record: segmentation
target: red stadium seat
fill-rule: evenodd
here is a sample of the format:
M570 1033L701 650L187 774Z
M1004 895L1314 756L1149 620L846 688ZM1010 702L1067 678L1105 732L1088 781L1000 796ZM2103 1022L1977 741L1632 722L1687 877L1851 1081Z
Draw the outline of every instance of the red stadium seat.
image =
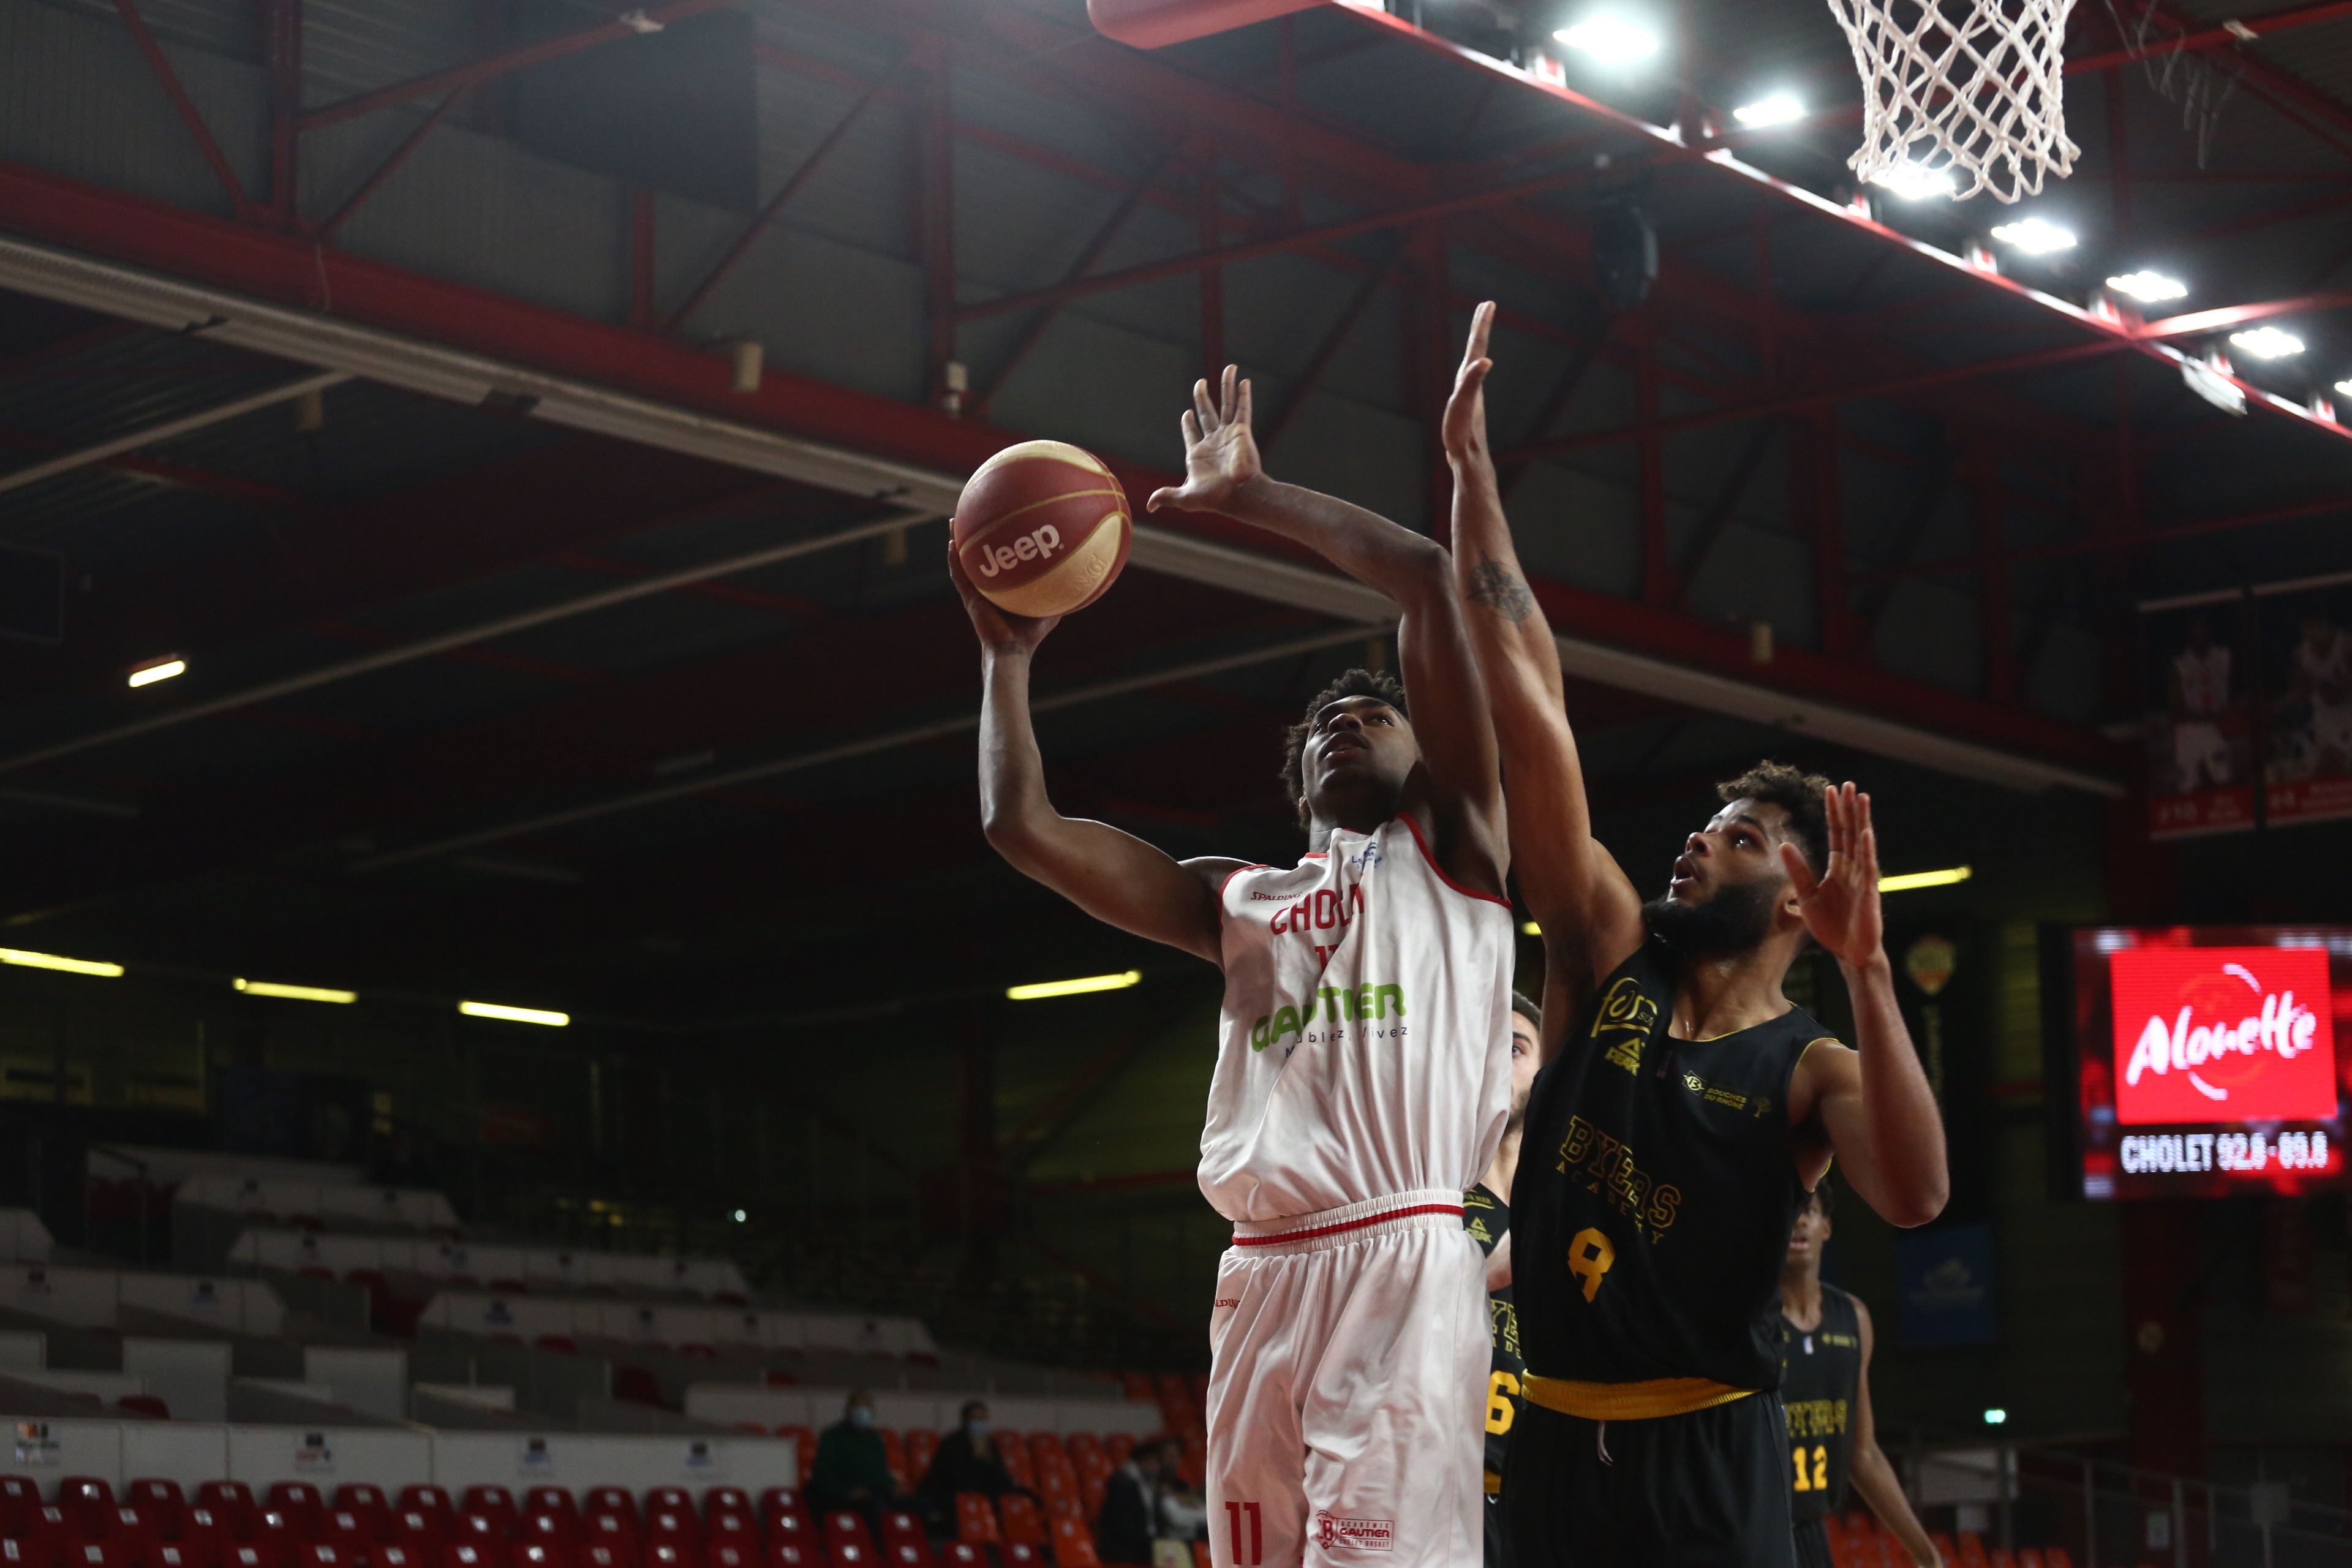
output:
M219 1559L217 1553L205 1554L199 1548L179 1542L162 1542L153 1548L148 1560L149 1568L218 1568Z
M715 1486L706 1489L703 1498L703 1507L706 1517L721 1512L751 1514L755 1511L751 1497L743 1489L731 1486Z
M681 1487L662 1487L649 1489L645 1495L644 1509L648 1517L658 1510L682 1514L691 1519L698 1514L692 1495Z
M522 1503L522 1513L527 1514L554 1514L570 1521L577 1521L580 1511L571 1492L565 1488L542 1486L530 1489Z
M182 1519L179 1541L215 1562L224 1560L236 1539L236 1532L230 1522L211 1508L196 1507L186 1510Z
M508 1523L493 1513L468 1510L459 1516L449 1534L449 1540L454 1543L468 1544L486 1548L494 1545L504 1549L512 1540L512 1531Z
M2018 1551L2017 1555L2019 1568L2046 1568L2041 1552L2035 1548L2024 1548Z
M510 1556L508 1543L502 1540L478 1542L460 1539L442 1547L442 1568L510 1568Z
M713 1541L706 1546L705 1568L759 1568L760 1560L754 1542L728 1541Z
M337 1486L331 1499L331 1509L359 1513L373 1511L387 1515L391 1510L391 1503L380 1487L363 1483L346 1483Z
M936 1455L939 1440L937 1432L929 1428L909 1428L904 1435L906 1455L912 1480L919 1485L922 1477L928 1473Z
M2043 1549L2042 1553L2043 1568L2072 1568L2071 1559L2063 1547L2053 1546Z
M374 1511L335 1509L325 1514L320 1522L319 1540L341 1547L350 1557L362 1558L369 1556L371 1548L382 1542L388 1531L389 1521L383 1514Z
M1032 1491L1037 1490L1037 1481L1027 1444L1019 1433L1004 1432L994 1435L993 1446L1006 1472L1018 1486Z
M810 1542L771 1540L767 1545L763 1560L768 1568L820 1568L821 1557Z
M847 1549L861 1549L864 1554L861 1560L870 1562L872 1558L873 1545L863 1519L856 1512L845 1509L827 1511L822 1521L827 1552L837 1563L843 1562Z
M283 1564L291 1563L294 1548L309 1537L294 1517L274 1508L257 1511L253 1517L249 1543L267 1548L273 1562Z
M577 1544L583 1548L601 1545L616 1552L633 1563L638 1558L640 1542L634 1518L616 1514L593 1513L581 1523L576 1538Z
M1034 1500L1014 1493L1007 1493L997 1500L1003 1526L1003 1540L1007 1546L1017 1545L1045 1546L1050 1539Z
M1037 1544L1024 1542L1008 1542L1002 1550L1002 1559L1006 1568L1046 1568L1049 1561L1045 1548Z
M514 1568L574 1568L572 1549L567 1545L539 1542L527 1542L515 1548L513 1558Z
M296 1548L293 1559L296 1568L356 1568L355 1560L351 1553L335 1544L320 1542L305 1542Z
M618 1544L593 1541L578 1549L576 1559L583 1568L638 1568L638 1560L634 1544Z
M1989 1568L2017 1568L2016 1560L2012 1552L2005 1548L1995 1548L1989 1554Z
M945 1543L938 1552L938 1560L943 1568L993 1568L982 1548L970 1542L959 1541Z
M765 1536L769 1544L782 1542L795 1544L814 1552L818 1549L818 1535L809 1516L796 1502L790 1506L776 1505L765 1517Z
M643 1561L646 1568L699 1568L699 1554L691 1537L673 1536L649 1541L644 1550Z
M498 1521L502 1530L510 1534L520 1515L509 1489L499 1485L477 1485L467 1489L459 1507L460 1514L481 1514Z
M402 1489L396 1500L397 1509L404 1511L413 1510L439 1516L446 1527L447 1521L454 1519L456 1510L453 1501L446 1489L436 1485L409 1485Z
M258 1539L235 1543L224 1554L222 1559L223 1568L289 1568L282 1543L273 1540Z
M515 1538L518 1544L533 1544L565 1548L567 1552L576 1544L579 1533L575 1521L565 1516L550 1511L533 1511L525 1515L517 1527Z
M640 1515L633 1496L625 1489L609 1485L592 1489L587 1494L584 1511L589 1514L613 1515L625 1519L634 1528Z
M377 1545L371 1554L372 1568L427 1568L426 1560L406 1546L395 1543Z
M964 1542L975 1545L1000 1545L1004 1538L999 1527L995 1510L987 1495L977 1492L957 1493L957 1538Z
M316 1526L324 1510L324 1500L315 1486L305 1482L277 1482L268 1487L265 1506L268 1510L286 1515L305 1537L315 1534Z
M649 1511L644 1534L644 1543L648 1549L664 1542L677 1546L690 1561L700 1558L700 1532L691 1513L659 1510Z
M110 1514L115 1505L111 1485L100 1478L69 1477L59 1479L55 1504L62 1510L75 1537L84 1540L104 1540L110 1531Z
M111 1541L84 1540L71 1544L63 1555L65 1568L131 1568L132 1560L127 1548Z
M747 1562L756 1560L759 1543L759 1532L748 1512L720 1511L711 1514L705 1531L706 1553L720 1545L731 1545L747 1554Z
M391 1518L388 1532L389 1542L402 1546L420 1562L437 1562L441 1548L450 1538L449 1518L438 1510L404 1509Z
M1054 1520L1052 1525L1052 1544L1055 1568L1102 1568L1091 1534L1082 1521L1072 1518L1061 1517Z

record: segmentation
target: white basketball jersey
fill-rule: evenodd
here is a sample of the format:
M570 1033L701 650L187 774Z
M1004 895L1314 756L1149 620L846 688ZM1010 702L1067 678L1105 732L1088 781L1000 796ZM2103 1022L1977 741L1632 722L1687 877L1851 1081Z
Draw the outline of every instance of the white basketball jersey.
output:
M1220 891L1224 988L1219 1053L1202 1138L1199 1185L1218 1213L1234 1221L1279 1220L1397 1194L1471 1187L1489 1164L1507 1119L1510 1087L1509 986L1515 952L1509 904L1453 885L1433 862L1410 817L1398 816L1370 835L1335 831L1325 853L1305 857L1295 868L1250 867L1232 874Z
M2183 648L2173 660L2184 708L2192 716L2219 716L2228 708L2231 655L2229 647L2216 645L2200 655L2191 648Z

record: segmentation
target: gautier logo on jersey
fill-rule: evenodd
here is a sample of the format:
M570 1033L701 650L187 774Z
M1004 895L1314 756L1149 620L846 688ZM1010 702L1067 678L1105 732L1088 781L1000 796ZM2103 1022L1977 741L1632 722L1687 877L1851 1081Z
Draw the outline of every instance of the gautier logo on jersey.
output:
M2113 994L2116 1118L2125 1124L2329 1118L2337 1104L2327 952L2320 948L2140 948L2121 949L2109 955Z
M1387 1552L1393 1550L1394 1525L1392 1521L1334 1516L1327 1511L1318 1511L1315 1519L1318 1543L1324 1551L1352 1550Z
M1251 1035L1252 1049L1261 1051L1291 1035L1303 1033L1320 1014L1327 1024L1385 1020L1390 1017L1392 1005L1394 1016L1401 1019L1407 1016L1405 1002L1400 985L1367 984L1357 987L1321 987L1296 1007L1286 1005L1255 1022ZM1383 1035L1383 1031L1374 1031L1376 1038Z

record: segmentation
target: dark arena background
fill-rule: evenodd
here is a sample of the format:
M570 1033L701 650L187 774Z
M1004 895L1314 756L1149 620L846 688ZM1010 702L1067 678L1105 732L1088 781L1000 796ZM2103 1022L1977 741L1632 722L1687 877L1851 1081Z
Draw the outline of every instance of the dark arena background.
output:
M1289 864L1302 845L1279 775L1283 729L1339 670L1395 663L1387 603L1237 523L1140 509L1177 472L1189 384L1232 359L1252 378L1268 469L1433 531L1451 489L1435 425L1475 303L1497 300L1493 433L1518 545L1560 642L1601 838L1649 896L1724 778L1769 755L1874 793L1896 983L1951 1136L1952 1199L1933 1225L1898 1233L1845 1192L1824 1271L1872 1309L1879 1437L1955 1568L2352 1564L2352 1304L2345 1198L2352 887L2352 7L2337 0L2087 0L2073 8L2063 83L2074 170L2016 205L1853 182L1862 103L1851 51L1824 0L1336 0L1157 50L1111 41L1066 0L0 0L0 1532L90 1568L226 1568L160 1490L137 1525L39 1510L152 1479L249 1484L257 1568L436 1567L469 1509L497 1527L483 1567L628 1568L514 1523L487 1489L625 1488L631 1539L683 1568L749 1565L859 1562L833 1522L759 1500L800 1482L851 1388L870 1388L902 1489L978 1396L1040 1503L961 1562L1076 1563L1125 1445L1171 1432L1197 1481L1211 1288L1228 1234L1192 1176L1219 1010L1214 970L1092 921L989 851L973 786L979 659L942 563L959 487L998 447L1048 437L1100 453L1138 507L1129 570L1038 656L1039 729L1056 802L1171 849ZM929 1568L976 1527L896 1520L868 1551ZM2302 1074L2257 1105L2210 1084L2260 1046ZM1805 959L1789 989L1842 1034L1852 1022L1835 965ZM2241 982L2263 991L2266 1022L2155 1004ZM437 1485L454 1507L401 1537L402 1487ZM1901 1561L1866 1527L1838 1542L1849 1568Z

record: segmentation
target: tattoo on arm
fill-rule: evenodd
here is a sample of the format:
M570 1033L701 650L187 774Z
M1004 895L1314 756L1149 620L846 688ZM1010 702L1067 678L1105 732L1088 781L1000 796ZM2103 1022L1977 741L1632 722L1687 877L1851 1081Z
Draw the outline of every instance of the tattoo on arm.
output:
M1471 572L1468 597L1474 602L1486 606L1515 625L1524 621L1536 605L1523 577L1512 567L1500 562L1490 560L1479 563Z

